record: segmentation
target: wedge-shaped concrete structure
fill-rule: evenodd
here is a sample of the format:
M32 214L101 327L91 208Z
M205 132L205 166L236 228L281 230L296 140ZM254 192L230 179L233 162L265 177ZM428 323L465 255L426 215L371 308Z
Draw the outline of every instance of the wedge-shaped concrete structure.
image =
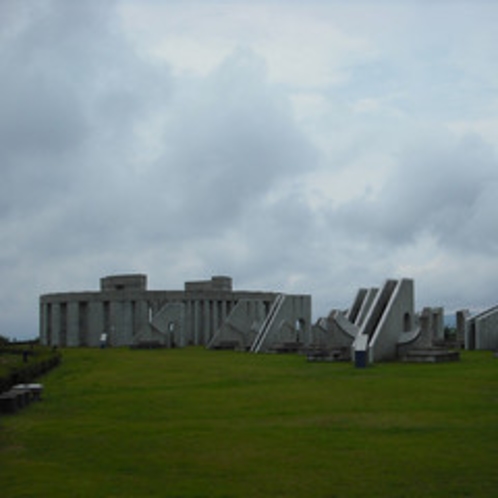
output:
M266 302L256 299L252 300L248 299L242 299L237 303L213 337L207 345L208 348L215 349L234 349L246 351L250 349L256 338L259 330L269 312L271 306Z
M258 331L256 338L251 346L250 350L255 353L264 352L281 349L281 350L298 348L302 345L305 346L309 344L310 340L310 322L306 319L307 315L307 310L311 310L311 298L308 296L294 296L279 294L273 304L269 312Z
M333 309L326 318L321 318L312 326L312 340L308 357L327 358L331 360L347 360L351 359L351 347L355 340L375 298L378 292L378 288L373 288L367 289L361 288L357 293L350 308L345 311Z
M374 288L365 289L363 288L359 289L352 306L348 312L346 316L349 321L359 327L361 327L366 317L369 312L373 302L377 295L380 289L374 287Z
M322 319L317 322L313 328L313 337L312 346L317 352L328 351L333 358L344 360L351 358L351 345L354 341L360 330L358 326L351 322L346 317L347 313L337 310L332 310L327 318Z
M394 360L403 358L415 350L424 351L424 358L428 358L436 342L444 338L443 311L442 307L432 308L426 307L419 315L414 310L414 282L410 279L388 279L381 288L363 288L358 291L350 308L346 311L332 310L327 317L317 321L312 330L312 346L309 357L344 359L350 359L363 366L373 362Z
M360 352L365 352L370 363L377 361L393 360L397 358L397 346L401 335L412 331L414 319L414 289L413 280L408 279L400 280L387 280L382 288L377 294L362 325L359 333L352 346L355 357ZM364 341L366 336L368 340Z
M152 316L149 323L147 323L142 327L134 338L134 345L156 344L166 347L183 347L187 345L187 339L185 331L185 304L181 302L167 303L156 313Z
M310 343L310 320L311 300L310 296L278 294L269 307L262 302L244 300L240 301L227 318L225 322L207 346L214 349L233 348L257 353L274 351L295 350Z

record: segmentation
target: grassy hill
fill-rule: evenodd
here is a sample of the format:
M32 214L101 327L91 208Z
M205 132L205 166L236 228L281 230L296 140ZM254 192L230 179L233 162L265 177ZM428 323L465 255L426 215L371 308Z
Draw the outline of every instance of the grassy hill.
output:
M0 417L0 495L7 497L327 497L493 497L498 489L498 361L486 352L463 352L462 362L437 365L381 364L365 369L355 369L349 364L307 363L302 356L258 355L230 352L210 352L197 347L178 350L135 351L124 349L91 350L83 349L65 350L62 365L41 380L45 383L45 399L18 414Z

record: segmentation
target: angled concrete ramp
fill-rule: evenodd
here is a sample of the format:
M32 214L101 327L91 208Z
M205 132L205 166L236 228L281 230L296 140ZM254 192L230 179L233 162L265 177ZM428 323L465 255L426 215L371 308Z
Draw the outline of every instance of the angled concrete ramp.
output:
M366 318L379 291L379 288L368 288L366 292L361 304L361 307L353 323L360 328L363 324Z
M354 300L352 305L348 312L346 317L350 323L355 323L360 313L360 311L365 300L368 290L364 288L360 288L357 293Z
M163 333L151 324L150 323L143 326L135 336L133 342L130 347L134 348L147 347L168 347L169 342L167 334Z
M311 300L310 296L293 296L282 294L278 294L269 311L258 331L256 338L251 346L250 351L255 353L268 352L277 345L284 344L300 344L305 345L309 344L311 337Z
M334 339L334 346L338 347L343 346L350 346L355 339L358 334L360 330L358 326L351 322L341 313L337 313L330 317Z
M333 361L350 360L351 345L359 331L359 328L347 319L345 312L338 310L332 310L329 314L327 318L321 318L312 326L312 340L310 345L306 349L308 361Z
M207 345L208 349L231 349L246 350L250 348L254 341L261 325L265 320L267 307L264 301L260 300L253 300L241 299L237 303L221 326Z
M256 353L261 351L263 343L268 340L268 336L271 330L275 328L276 322L281 309L285 298L283 294L279 294L276 298L271 307L264 321L258 331L256 338L251 346L250 351Z
M362 325L371 308L373 302L379 290L378 288L360 288L358 291L356 296L351 307L348 311L346 315L347 320L359 327Z
M169 347L184 347L186 344L184 329L185 304L178 302L172 302L164 305L152 318L151 325L165 335L167 339Z
M185 347L184 321L185 305L179 301L166 304L160 308L158 312L153 315L148 324L145 325L134 338L134 345L147 344L157 344L166 347Z
M353 354L364 350L367 354L369 362L392 360L397 358L397 346L401 333L413 331L414 309L414 291L413 280L408 279L400 280L387 280L381 290L377 293L358 335L353 344Z

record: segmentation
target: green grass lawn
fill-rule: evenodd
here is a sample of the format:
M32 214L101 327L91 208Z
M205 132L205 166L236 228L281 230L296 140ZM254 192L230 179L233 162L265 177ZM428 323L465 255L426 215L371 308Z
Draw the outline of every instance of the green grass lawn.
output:
M463 352L461 362L436 365L381 364L365 369L355 369L351 364L309 363L298 355L258 355L230 352L211 352L197 347L178 350L74 349L64 351L62 365L43 378L45 399L20 413L0 418L0 496L5 497L328 497L492 497L498 492L498 363L489 352Z

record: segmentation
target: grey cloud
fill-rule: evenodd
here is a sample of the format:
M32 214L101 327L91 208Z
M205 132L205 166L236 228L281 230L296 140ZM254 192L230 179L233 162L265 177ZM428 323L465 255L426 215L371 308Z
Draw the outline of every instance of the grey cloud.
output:
M244 216L268 216L257 206L290 175L309 169L314 160L314 151L293 122L289 103L267 80L263 61L250 51L237 51L207 78L172 77L168 69L139 59L118 34L109 32L107 8L93 13L91 7L74 8L51 2L33 13L11 41L3 64L10 78L2 84L2 98L8 112L1 121L3 142L2 159L3 181L1 224L5 240L11 242L0 250L0 267L11 282L19 274L21 262L24 267L40 268L34 283L39 290L43 282L47 290L96 284L88 277L116 271L148 271L166 262L170 278L177 267L185 271L186 265L230 266L231 253L219 241L244 231ZM147 135L152 133L160 144L156 159L146 159ZM280 214L281 226L294 222Z
M238 51L225 61L223 65L206 79L191 82L178 95L169 110L171 117L164 134L165 154L157 161L156 170L173 201L173 207L202 232L209 227L222 227L236 219L247 207L259 201L288 176L306 170L314 160L314 150L297 128L290 116L290 106L267 81L262 61L250 51Z
M2 326L11 329L3 333L16 334L26 324L21 319L16 327L12 309L21 307L35 328L36 299L43 285L60 284L64 289L64 275L72 275L76 281L83 282L91 273L105 271L105 267L125 267L122 247L130 246L129 224L122 211L132 212L130 200L136 197L130 185L134 180L131 158L140 147L136 129L153 113L162 109L171 91L171 79L167 66L153 66L139 59L121 35L112 28L112 5L108 2L9 2L1 7L8 11L10 26L1 25L0 64L2 79L0 87L0 168L2 179L0 186L0 269L5 286L0 296ZM15 308L10 302L17 299Z
M489 224L496 217L489 208L489 192L498 179L497 160L491 147L480 138L468 136L455 142L442 135L436 137L427 137L400 155L398 163L375 198L355 199L340 207L333 215L333 219L345 229L378 243L401 245L411 243L423 233L429 233L450 250L460 248L483 250L496 246L496 237L490 230Z
M160 68L146 64L135 55L125 40L110 30L111 3L89 2L75 4L66 2L45 2L18 9L20 26L2 48L1 69L5 75L0 92L0 102L3 110L0 120L1 167L4 177L2 196L4 202L14 203L16 194L23 196L25 209L34 203L38 208L43 201L48 202L62 190L66 195L73 189L76 196L86 188L113 188L112 180L106 185L106 170L113 169L116 163L126 165L133 151L135 129L152 112L162 108L171 90L170 74L165 66ZM97 179L97 185L91 183L91 179Z
M268 77L264 59L249 49L238 49L208 75L173 74L167 64L145 59L130 45L120 28L114 2L69 2L64 0L39 2L4 1L0 5L0 108L0 235L0 270L4 284L0 297L0 332L15 335L37 325L37 296L44 292L96 288L99 277L108 273L139 271L149 274L152 285L174 288L190 278L201 278L218 273L231 273L238 287L312 293L316 313L324 314L333 306L346 306L360 285L377 285L397 269L401 252L426 234L435 238L444 254L476 254L481 267L488 265L496 252L494 198L498 181L493 150L480 139L468 138L456 142L439 132L423 135L414 131L411 149L401 146L415 127L407 114L378 121L375 112L367 117L350 114L350 102L397 91L399 71L396 61L381 66L384 75L374 75L374 66L368 65L353 73L350 90L336 86L320 96L329 104L309 129L320 128L322 140L330 140L331 168L339 170L370 156L392 158L392 150L402 149L378 196L373 192L327 211L319 202L313 204L301 182L323 159L294 117L289 89L272 83ZM362 86L365 73L376 78L367 93ZM435 281L446 273L427 278L441 292ZM487 280L482 289L492 291L494 284Z

